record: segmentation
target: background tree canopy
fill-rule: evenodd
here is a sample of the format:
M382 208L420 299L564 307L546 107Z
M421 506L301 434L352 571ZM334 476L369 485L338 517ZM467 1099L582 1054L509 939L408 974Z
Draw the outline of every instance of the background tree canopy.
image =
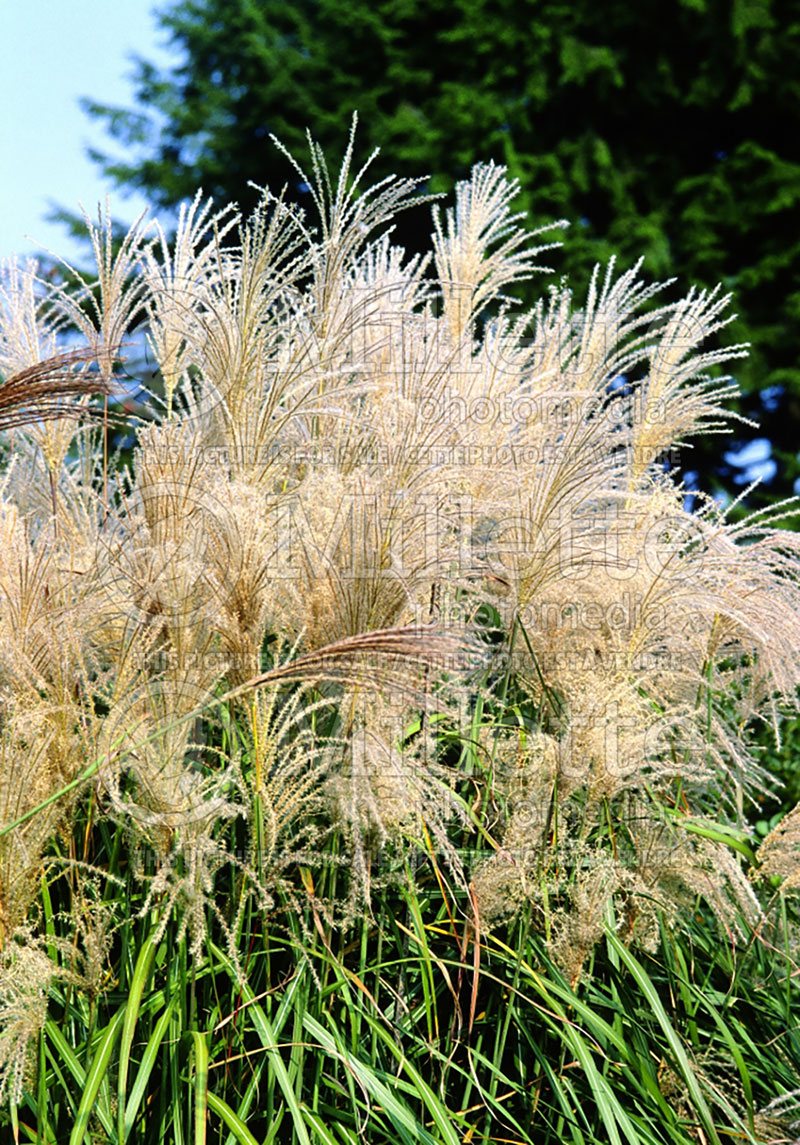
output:
M535 225L564 216L572 222L563 250L550 256L556 272L584 282L593 263L616 253L624 266L643 255L649 275L733 290L738 317L726 340L752 342L751 356L739 368L743 413L758 420L761 430L742 429L740 441L768 438L778 471L750 504L789 495L800 474L796 436L800 413L800 8L799 0L642 0L637 5L607 0L352 0L346 7L329 0L184 0L168 5L158 17L183 57L177 67L163 73L142 59L137 62L137 112L87 103L125 149L126 161L96 156L118 184L139 186L166 208L202 189L222 201L236 200L247 209L259 195L247 182L287 189L302 204L308 197L296 174L268 139L272 132L297 156L305 155L307 126L333 159L342 154L353 110L359 110L361 151L381 147L372 175L431 173L430 191L449 190L478 160L496 159L521 180L521 203ZM747 471L732 446L723 465L717 460L726 439L713 438L686 457L686 469L699 470L703 487L721 483L735 492ZM397 231L407 248L427 248L431 222L425 211Z

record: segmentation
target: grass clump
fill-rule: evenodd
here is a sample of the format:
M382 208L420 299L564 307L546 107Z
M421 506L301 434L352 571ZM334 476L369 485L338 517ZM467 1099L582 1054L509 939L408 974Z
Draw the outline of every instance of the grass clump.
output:
M352 138L337 181L311 143L313 223L268 190L251 218L195 200L182 211L174 240L140 220L117 248L106 217L90 224L98 277L69 292L12 263L3 277L0 418L7 444L0 516L0 1091L14 1140L392 1142L769 1140L792 1129L799 1049L790 1018L797 988L796 811L760 843L750 825L772 778L754 748L754 727L793 709L800 672L800 552L778 511L735 523L710 499L689 512L673 454L695 435L724 429L734 384L718 367L746 350L714 346L729 298L694 290L676 302L631 271L597 270L582 301L563 283L525 314L507 293L555 243L524 231L503 168L479 165L434 226L430 256L409 258L390 242L393 215L424 200L412 179L391 179L361 190L368 164L352 173ZM114 468L94 396L113 397L114 367L137 332L147 337L163 386L144 403L131 464ZM79 330L83 346L67 349L65 329Z

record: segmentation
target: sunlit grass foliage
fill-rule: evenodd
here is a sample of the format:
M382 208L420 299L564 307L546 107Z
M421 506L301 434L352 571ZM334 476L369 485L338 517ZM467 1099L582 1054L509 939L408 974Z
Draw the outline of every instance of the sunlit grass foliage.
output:
M117 242L107 215L88 222L97 278L72 274L68 290L13 262L3 270L0 407L5 459L0 490L0 1091L6 1135L41 1142L634 1142L786 1139L800 1107L800 1043L791 1015L797 992L798 811L791 812L757 848L751 824L773 781L754 734L794 709L800 673L800 539L778 526L791 505L735 523L709 498L688 511L676 461L695 436L725 429L734 384L719 368L747 348L719 346L730 299L694 289L681 298L611 263L586 284L552 285L531 313L514 304L513 285L540 273L558 230L526 232L503 168L482 164L433 217L430 254L410 258L391 242L397 212L429 209L418 180L397 177L370 187L351 140L337 178L311 142L308 216L268 189L251 218L197 199L183 208L173 238L142 218ZM139 343L158 363L159 395L137 392L132 461L116 465L107 445L122 364Z

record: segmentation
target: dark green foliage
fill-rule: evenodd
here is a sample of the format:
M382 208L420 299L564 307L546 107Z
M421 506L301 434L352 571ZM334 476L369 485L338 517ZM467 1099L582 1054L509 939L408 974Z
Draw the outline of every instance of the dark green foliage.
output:
M118 183L143 187L161 206L173 206L201 186L221 202L233 199L250 208L258 197L247 181L277 189L285 182L299 203L308 198L297 177L268 139L274 133L294 154L304 154L306 127L330 154L342 153L353 110L359 110L361 145L383 148L372 175L434 173L429 189L447 191L479 160L495 159L520 178L532 223L565 216L573 224L568 244L553 264L575 280L586 280L591 264L616 252L625 265L644 253L648 273L733 290L740 319L729 331L730 341L751 340L754 350L737 374L746 394L740 409L760 422L778 464L778 476L758 499L790 494L799 470L796 435L800 406L800 8L799 0L688 0L670 4L541 0L381 0L341 5L330 0L186 0L168 5L159 17L181 59L168 73L139 60L136 112L86 103L125 147L124 162L98 156ZM701 472L701 486L720 483L735 490L740 469L711 464L712 450L698 442L683 464ZM429 219L420 211L398 228L398 237L412 248L428 249ZM742 441L759 432L742 428Z
M78 1142L279 1141L301 1145L395 1145L451 1145L476 1141L591 1145L607 1141L643 1145L788 1139L797 1102L782 1102L784 1117L758 1112L795 1087L800 1046L792 1009L797 1006L797 965L781 947L790 941L791 922L785 913L740 948L721 942L711 921L700 914L684 931L665 928L656 954L633 953L614 933L614 918L582 981L571 985L545 950L530 911L510 926L476 938L465 894L452 886L433 855L420 856L412 881L378 891L371 915L342 930L331 926L316 897L341 894L346 873L337 865L334 839L321 869L299 869L292 893L279 896L267 914L247 913L237 938L248 981L238 982L223 937L195 964L171 927L159 941L149 916L128 919L115 935L100 996L56 980L31 1086L15 1114L21 1140ZM69 911L82 905L67 874L50 882L46 922L55 943ZM92 837L92 858L110 862L121 882L129 880L120 839L81 821L80 842ZM105 894L110 907L135 913L142 902L131 885ZM75 965L75 946L65 938L61 949L65 970ZM206 1137L192 1136L192 1122L207 1107ZM238 888L218 887L219 903L225 912ZM4 1141L12 1132L5 1108L0 1114Z

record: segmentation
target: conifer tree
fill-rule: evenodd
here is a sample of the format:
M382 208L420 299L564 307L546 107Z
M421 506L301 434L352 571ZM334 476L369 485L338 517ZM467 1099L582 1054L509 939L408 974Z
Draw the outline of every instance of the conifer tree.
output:
M272 133L293 152L303 152L306 126L332 154L342 150L353 110L359 110L363 143L382 146L374 174L439 172L428 189L448 192L478 158L501 162L519 179L532 226L566 216L573 230L556 271L581 280L613 251L630 263L644 252L646 273L710 287L721 280L734 294L740 318L730 329L730 341L750 340L753 349L736 378L746 393L741 409L762 427L742 430L741 441L761 435L771 440L779 474L752 502L789 494L800 473L796 437L800 406L800 19L799 0L686 0L675 4L536 0L357 0L344 7L330 0L181 0L166 5L159 18L178 53L176 66L163 72L140 58L136 78L136 112L86 102L88 112L103 119L125 151L125 160L96 156L118 184L141 187L161 206L173 206L202 186L207 194L251 208L259 196L247 183L287 188L289 197L306 204L308 193L269 138ZM715 478L735 492L744 470L710 463L720 452L718 439L683 456L686 470L700 469L704 486ZM429 217L421 211L398 226L397 237L413 250L429 248Z

